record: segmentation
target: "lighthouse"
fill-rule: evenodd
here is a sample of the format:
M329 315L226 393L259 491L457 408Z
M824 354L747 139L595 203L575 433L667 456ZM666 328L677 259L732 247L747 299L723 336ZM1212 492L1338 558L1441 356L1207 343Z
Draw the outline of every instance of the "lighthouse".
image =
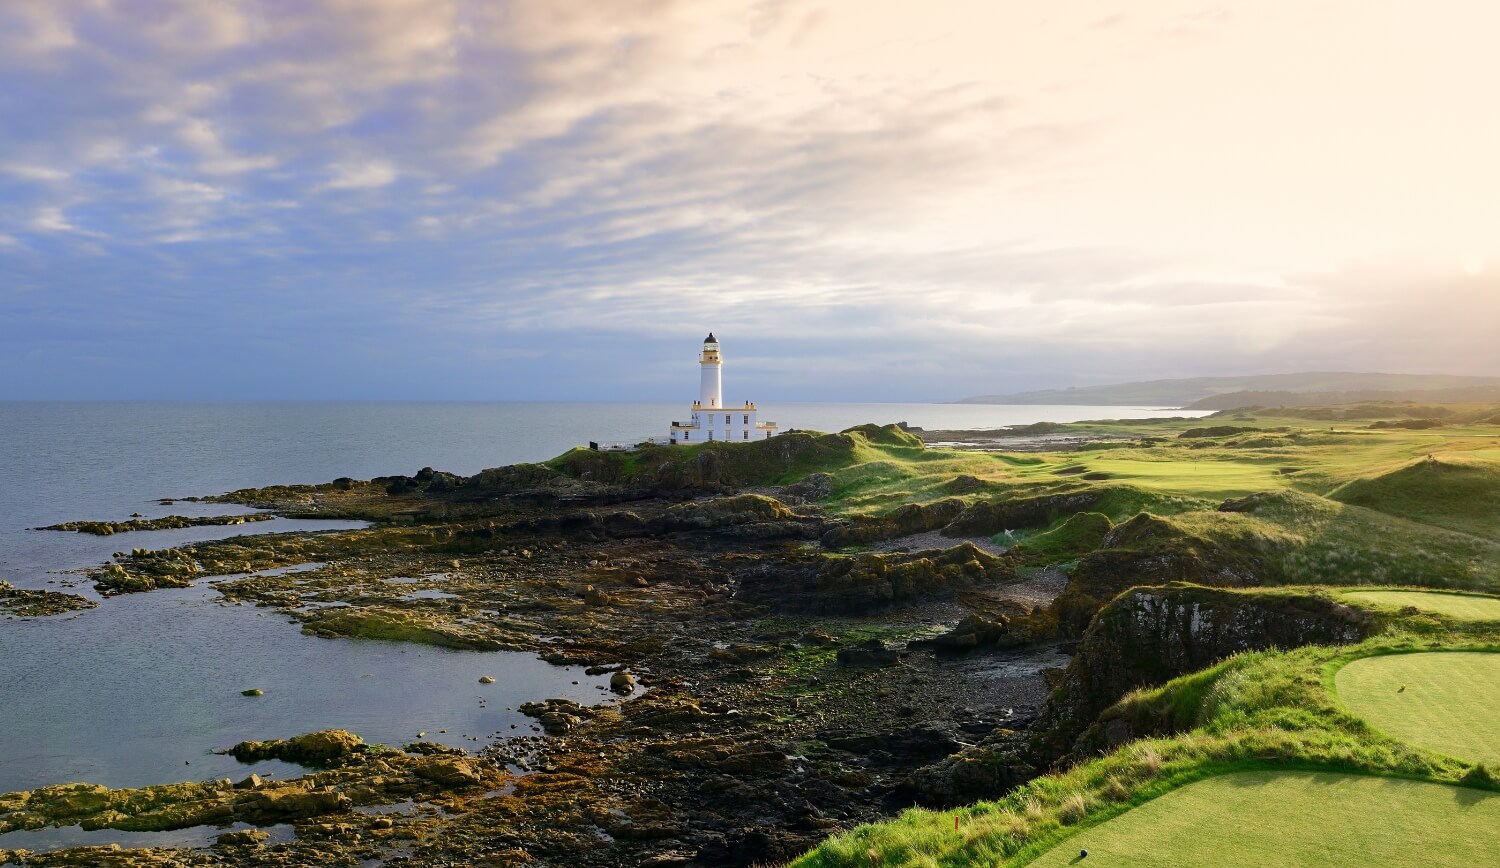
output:
M722 361L719 351L719 345L714 335L710 333L704 342L700 363L700 392L698 405L706 409L718 409L722 404Z
M669 443L688 445L701 442L744 442L767 439L777 433L777 423L760 421L755 403L747 402L737 406L726 406L723 399L722 384L723 360L717 338L711 332L704 341L699 361L700 369L700 386L698 399L691 406L689 422L672 422Z

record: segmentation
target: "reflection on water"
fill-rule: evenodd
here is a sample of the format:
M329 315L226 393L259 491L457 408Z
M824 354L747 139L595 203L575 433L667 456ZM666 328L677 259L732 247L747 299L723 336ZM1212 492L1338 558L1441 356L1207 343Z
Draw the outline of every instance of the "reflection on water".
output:
M243 822L227 826L198 826L169 831L137 832L109 829L85 830L78 826L54 827L32 830L21 830L0 834L0 849L23 849L38 852L67 848L116 844L128 848L148 847L167 848L198 848L210 846L216 837L227 832L257 828ZM268 836L266 844L282 843L293 840L295 831L291 824L280 824L261 828Z
M117 787L240 776L252 771L285 778L303 773L300 768L273 761L250 766L208 752L247 739L279 738L331 727L350 729L369 741L397 745L416 740L418 731L448 746L479 748L494 736L530 732L531 721L512 709L527 701L559 696L590 704L606 695L607 678L586 676L581 668L552 666L524 653L458 651L410 644L311 637L273 610L225 604L210 584L122 596L105 601L99 608L64 618L0 621L0 793L75 780ZM241 690L264 689L264 697L243 697ZM485 675L498 679L493 685L478 682Z

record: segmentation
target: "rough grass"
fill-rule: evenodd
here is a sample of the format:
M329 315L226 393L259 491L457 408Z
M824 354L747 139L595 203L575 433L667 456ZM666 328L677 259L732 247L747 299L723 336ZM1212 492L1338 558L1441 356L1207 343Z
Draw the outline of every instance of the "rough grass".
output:
M1386 606L1399 608L1408 606L1462 620L1481 621L1500 621L1500 597L1471 594L1451 593L1405 590L1374 590L1370 591L1351 591L1344 594L1345 598Z
M1339 670L1335 678L1338 695L1348 708L1378 730L1408 742L1463 759L1500 767L1500 653L1447 652L1388 655L1355 660Z
M1482 459L1446 456L1425 458L1377 476L1355 480L1340 487L1329 495L1333 499L1423 523L1471 534L1492 540L1500 540L1500 463Z
M1241 866L1257 868L1268 865L1375 866L1470 866L1490 863L1500 843L1500 794L1441 784L1343 774L1270 772L1231 773L1190 784L1080 834L1029 864L1040 867L1078 864L1079 850L1088 850L1087 864L1118 866Z
M1069 516L1056 526L1044 532L1027 537L1014 549L1027 563L1040 564L1054 564L1070 561L1099 547L1102 542L1114 525L1106 515L1096 512L1084 512Z

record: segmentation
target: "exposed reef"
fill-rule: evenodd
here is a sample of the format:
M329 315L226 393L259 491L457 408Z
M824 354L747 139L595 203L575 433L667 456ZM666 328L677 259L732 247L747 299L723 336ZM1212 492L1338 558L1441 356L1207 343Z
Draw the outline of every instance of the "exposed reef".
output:
M99 604L95 601L75 594L46 590L17 589L7 581L0 581L0 612L24 618L49 616L94 608Z
M41 530L66 531L105 536L128 532L179 529L204 526L232 526L274 519L276 515L267 513L251 513L239 515L189 517L174 515L150 519L138 518L115 522L103 521L71 521L39 528Z

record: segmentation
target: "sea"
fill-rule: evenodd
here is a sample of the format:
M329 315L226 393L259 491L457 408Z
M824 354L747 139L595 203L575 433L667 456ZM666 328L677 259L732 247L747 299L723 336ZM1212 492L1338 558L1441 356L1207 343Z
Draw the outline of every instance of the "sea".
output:
M214 752L241 740L285 737L330 726L351 729L372 742L399 744L425 738L475 750L498 736L532 732L532 722L514 709L523 702L559 696L592 703L608 701L603 679L519 653L454 651L395 643L309 637L277 612L226 604L207 578L195 587L102 599L96 609L43 618L0 617L0 793L77 780L119 787L247 775L294 776L301 770L275 762L246 765ZM235 535L357 527L358 522L272 520L245 525L95 536L34 529L66 521L246 512L242 506L157 501L215 494L246 487L413 473L426 466L467 476L489 467L547 459L587 440L613 441L662 435L683 406L660 403L192 402L0 402L0 578L18 587L69 591L97 599L82 573L133 547L160 548ZM762 416L786 428L835 431L858 424L903 422L928 429L978 429L1036 422L1194 414L1156 407L786 403L762 405ZM55 831L0 834L0 848L59 846ZM240 695L250 687L266 691L260 698Z

